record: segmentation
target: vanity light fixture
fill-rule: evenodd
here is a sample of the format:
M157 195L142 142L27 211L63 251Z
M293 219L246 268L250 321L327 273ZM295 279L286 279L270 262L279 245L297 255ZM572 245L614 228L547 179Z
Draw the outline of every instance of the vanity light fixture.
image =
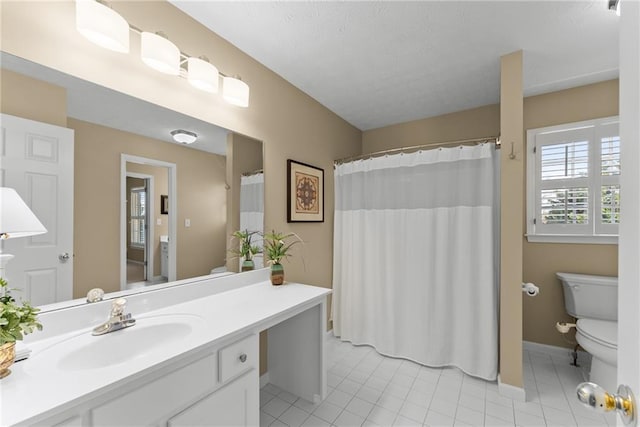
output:
M180 75L180 49L174 44L161 32L156 33L146 32L141 32L141 49L140 53L142 61L148 66L162 73L173 75Z
M171 134L174 140L179 143L186 144L190 144L196 141L198 137L196 133L180 129L171 131Z
M223 79L223 90L222 88L223 98L229 103L241 107L248 107L249 99L249 86L239 78L224 76Z
M211 93L217 93L219 85L219 70L205 57L194 58L196 57L190 57L187 61L187 78L190 84L199 89Z
M105 3L93 0L76 0L76 27L79 32L90 41L100 46L113 51L125 53L129 53L129 25L125 19Z
M183 52L161 32L153 33L144 31L130 24L121 16L105 4L103 0L76 0L76 26L79 32L91 41L105 48L125 53L129 53L129 34L131 30L140 35L141 40L140 55L143 62L148 66L160 72L185 78L195 87L210 93L217 93L219 89L219 80L222 76L222 95L224 100L231 104L242 107L249 107L249 86L238 78L230 77L221 72L204 57L196 58Z
M609 2L608 6L609 10L614 10L617 16L620 16L620 6L621 0L609 0Z

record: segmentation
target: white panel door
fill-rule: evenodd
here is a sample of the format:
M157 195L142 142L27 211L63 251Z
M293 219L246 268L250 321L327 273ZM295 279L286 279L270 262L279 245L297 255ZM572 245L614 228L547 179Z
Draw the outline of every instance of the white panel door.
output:
M618 383L630 386L636 398L636 405L640 405L640 214L640 34L640 3L633 1L622 1L621 6L620 49L620 127L621 149L621 222L619 232L619 274ZM608 390L611 394L617 390ZM617 425L622 425L619 419Z
M3 241L3 252L16 256L7 265L5 274L11 288L23 289L13 294L16 298L29 300L34 306L72 299L73 265L73 224L74 130L3 114L0 117L1 126L0 155L0 185L15 189L47 229L47 233L31 237Z

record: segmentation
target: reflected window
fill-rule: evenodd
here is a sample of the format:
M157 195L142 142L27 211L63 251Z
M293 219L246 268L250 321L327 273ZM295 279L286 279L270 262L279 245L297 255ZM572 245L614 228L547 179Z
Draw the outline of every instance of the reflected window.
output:
M131 189L130 198L130 246L139 247L144 247L145 243L146 235L145 231L146 227L146 191L144 187L139 187Z

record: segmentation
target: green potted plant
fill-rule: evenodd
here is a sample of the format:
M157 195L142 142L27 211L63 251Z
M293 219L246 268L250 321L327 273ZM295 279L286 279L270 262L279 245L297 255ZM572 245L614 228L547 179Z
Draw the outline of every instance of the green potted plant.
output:
M234 248L228 251L235 256L233 258L240 258L243 260L241 268L241 271L249 271L255 269L255 264L253 258L261 253L261 248L257 245L252 245L252 237L260 232L255 231L250 232L247 230L237 230L232 235L232 240L237 240L238 244L237 248Z
M12 364L15 357L15 341L22 340L24 336L37 330L42 330L42 325L38 322L37 313L41 310L32 306L29 302L23 301L20 305L11 295L6 280L0 277L0 378L4 378L12 372L8 369Z
M273 285L281 285L284 281L284 269L281 263L282 260L290 257L291 255L289 251L295 244L303 242L295 233L285 233L277 232L272 230L272 232L263 235L264 243L264 252L271 267L271 281Z

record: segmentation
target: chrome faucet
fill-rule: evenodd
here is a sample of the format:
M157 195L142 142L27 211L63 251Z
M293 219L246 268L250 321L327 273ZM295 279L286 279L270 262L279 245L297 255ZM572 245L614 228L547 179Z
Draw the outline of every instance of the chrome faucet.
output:
M92 334L96 336L105 334L135 325L136 320L132 318L131 313L124 314L125 307L127 302L126 298L119 298L113 301L109 318L106 322L94 328Z

